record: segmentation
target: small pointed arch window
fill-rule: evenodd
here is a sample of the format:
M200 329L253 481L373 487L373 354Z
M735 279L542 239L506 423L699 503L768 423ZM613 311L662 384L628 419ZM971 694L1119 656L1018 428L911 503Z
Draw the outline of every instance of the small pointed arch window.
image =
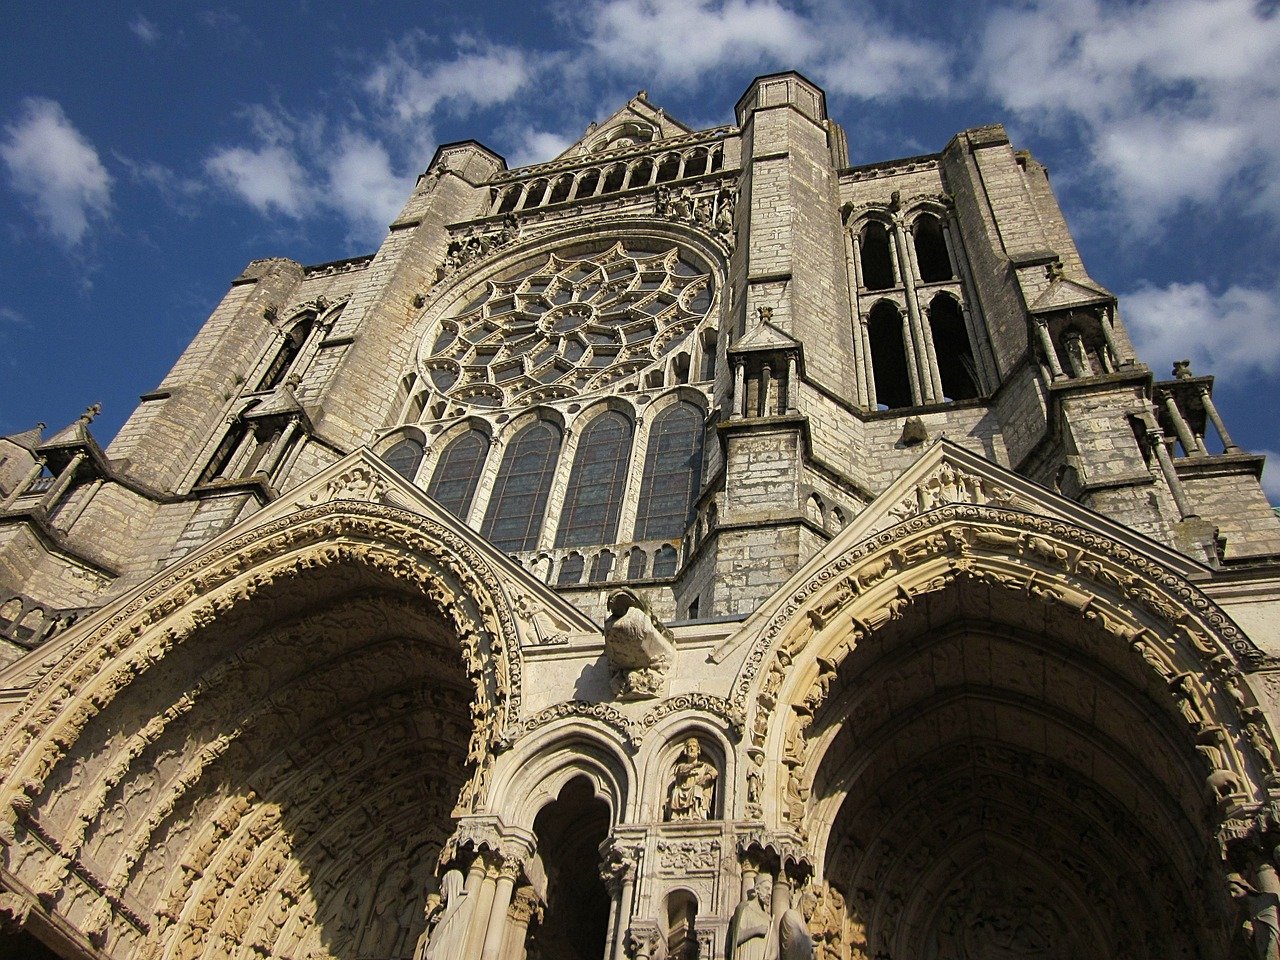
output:
M864 288L871 290L880 290L895 287L896 281L889 232L883 223L874 220L867 223L860 232L860 263Z
M424 448L422 443L412 438L405 438L394 445L383 454L383 459L390 468L409 482L414 482L418 468L423 458Z
M297 358L311 333L316 321L315 314L308 314L290 328L258 385L257 390L263 391L275 388L284 380L294 362Z
M960 305L951 295L938 294L931 301L928 309L929 323L944 396L951 401L974 399L980 395L979 380L967 328Z
M454 439L446 446L437 463L426 491L440 506L464 521L470 509L479 480L484 468L490 442L483 431L473 428Z
M573 176L570 174L565 174L556 180L549 199L548 203L558 203L566 201L569 197L573 183Z
M593 418L583 432L578 443L564 503L556 546L563 547L611 543L615 542L632 443L632 422L620 412L608 411Z
M651 426L636 519L635 540L672 539L682 537L693 519L695 503L701 480L703 452L703 415L698 407L688 402L679 402L657 416Z
M503 458L481 532L498 549L511 552L535 549L537 545L562 439L561 430L555 425L543 419L523 428L509 443Z
M912 226L912 237L922 282L939 282L953 279L953 271L942 224L938 217L927 213L919 216Z
M903 318L897 307L889 301L881 301L874 306L868 318L868 332L876 397L878 404L887 409L912 406L912 399Z

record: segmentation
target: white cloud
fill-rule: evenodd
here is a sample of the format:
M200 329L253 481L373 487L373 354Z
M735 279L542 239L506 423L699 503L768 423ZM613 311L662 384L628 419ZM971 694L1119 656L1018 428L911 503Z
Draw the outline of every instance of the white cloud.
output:
M161 39L160 29L140 12L129 24L129 29L143 44L154 45Z
M306 172L290 150L281 145L266 145L255 149L240 147L220 149L205 161L205 168L214 180L265 215L279 213L296 218L304 215L311 190L308 185Z
M1174 360L1191 359L1194 372L1221 375L1280 374L1280 299L1276 291L1232 285L1219 294L1214 294L1201 282L1141 288L1120 298L1125 319L1140 357L1151 365L1158 377L1167 377Z
M515 139L516 145L507 158L510 167L516 167L545 162L555 158L577 140L577 136L555 133L530 127L526 127L517 132Z
M0 326L7 325L30 327L32 323L23 314L9 307L4 306L0 306Z
M45 98L29 98L23 102L24 113L18 121L5 127L5 140L0 145L0 156L6 164L14 190L26 198L34 214L44 227L67 246L74 246L83 241L92 219L105 219L110 212L112 179L101 162L97 151L72 124L58 103Z
M939 46L911 35L897 34L877 19L875 9L863 4L842 8L831 5L813 12L775 0L606 0L587 10L588 30L586 39L601 69L631 68L664 83L690 82L723 68L754 64L759 69L801 69L832 92L869 99L939 90L947 87L948 59Z
M412 178L395 175L387 150L381 144L361 135L347 134L327 162L324 202L338 210L364 235L375 235L391 223L403 205L412 187Z
M1280 61L1280 18L1252 0L1187 0L1105 5L1097 0L1033 0L1028 6L991 11L978 57L977 79L987 92L1027 123L1046 129L1065 128L1083 136L1132 224L1147 227L1185 203L1207 203L1232 190L1245 197L1255 182L1270 184L1280 175L1280 125L1262 119L1280 115L1280 82L1274 65ZM1249 203L1280 213L1280 189L1255 192Z
M817 53L820 45L812 22L773 0L726 0L718 3L707 0L607 0L589 11L590 24L588 40L602 64L641 68L661 82L688 81L731 60L756 61L769 58L794 65L805 61Z
M515 48L496 45L464 50L448 61L433 62L421 52L422 38L416 37L390 47L379 64L370 73L365 82L365 90L391 112L399 122L408 123L429 117L441 108L462 114L474 107L486 107L507 101L529 82L535 68L528 54Z

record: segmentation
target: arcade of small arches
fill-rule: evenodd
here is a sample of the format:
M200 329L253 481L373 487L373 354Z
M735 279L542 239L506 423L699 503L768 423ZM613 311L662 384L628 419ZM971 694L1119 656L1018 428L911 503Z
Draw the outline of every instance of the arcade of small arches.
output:
M857 402L868 409L889 409L974 399L991 393L1000 381L980 314L976 314L968 263L948 205L928 198L904 210L874 207L857 211L847 210L846 254L855 319L855 361L859 368Z
M720 143L704 144L597 164L556 174L535 177L492 188L491 211L494 215L530 211L538 208L592 198L633 189L646 189L660 184L693 179L718 172L723 166L723 147Z

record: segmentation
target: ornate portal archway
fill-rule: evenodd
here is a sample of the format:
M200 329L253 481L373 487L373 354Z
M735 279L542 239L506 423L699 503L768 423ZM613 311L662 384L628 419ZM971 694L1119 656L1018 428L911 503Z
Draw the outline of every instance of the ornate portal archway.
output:
M5 876L114 957L311 956L410 957L425 921L421 911L439 854L460 816L483 803L495 742L519 696L520 666L514 619L498 579L484 557L444 524L383 504L338 500L308 506L202 552L96 617L5 726L3 743Z
M1222 613L1182 577L1090 530L999 507L956 503L913 518L820 565L762 627L736 691L757 706L749 731L759 759L746 784L747 815L799 840L812 855L817 882L808 909L829 914L828 957L1227 957L1234 926L1224 883L1226 844L1252 820L1265 820L1277 779L1277 760L1263 716L1240 670L1258 656Z

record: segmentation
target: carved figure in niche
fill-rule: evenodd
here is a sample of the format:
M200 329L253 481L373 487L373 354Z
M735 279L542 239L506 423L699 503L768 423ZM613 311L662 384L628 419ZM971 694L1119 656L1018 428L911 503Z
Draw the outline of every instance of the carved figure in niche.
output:
M656 617L642 598L631 590L623 588L610 593L607 604L609 615L605 623L605 653L608 660L614 694L617 699L625 701L657 698L665 692L669 671L675 656L675 647L670 632Z
M462 955L470 912L466 900L463 875L458 869L451 869L445 873L441 881L440 899L443 903L443 911L436 926L419 941L419 946L424 948L420 956L415 951L415 960L455 960Z
M1229 894L1243 910L1245 917L1242 924L1245 935L1257 960L1280 960L1280 897L1273 893L1266 893L1259 890L1237 873L1232 873L1226 878Z
M701 747L697 737L690 737L685 740L682 751L674 768L672 783L669 790L667 821L701 821L710 819L713 807L714 786L719 775L715 767L701 758Z
M768 874L762 873L757 876L754 886L748 889L745 897L735 910L729 929L728 942L729 950L727 960L768 960L770 947L776 949L770 912L770 890L772 879Z

